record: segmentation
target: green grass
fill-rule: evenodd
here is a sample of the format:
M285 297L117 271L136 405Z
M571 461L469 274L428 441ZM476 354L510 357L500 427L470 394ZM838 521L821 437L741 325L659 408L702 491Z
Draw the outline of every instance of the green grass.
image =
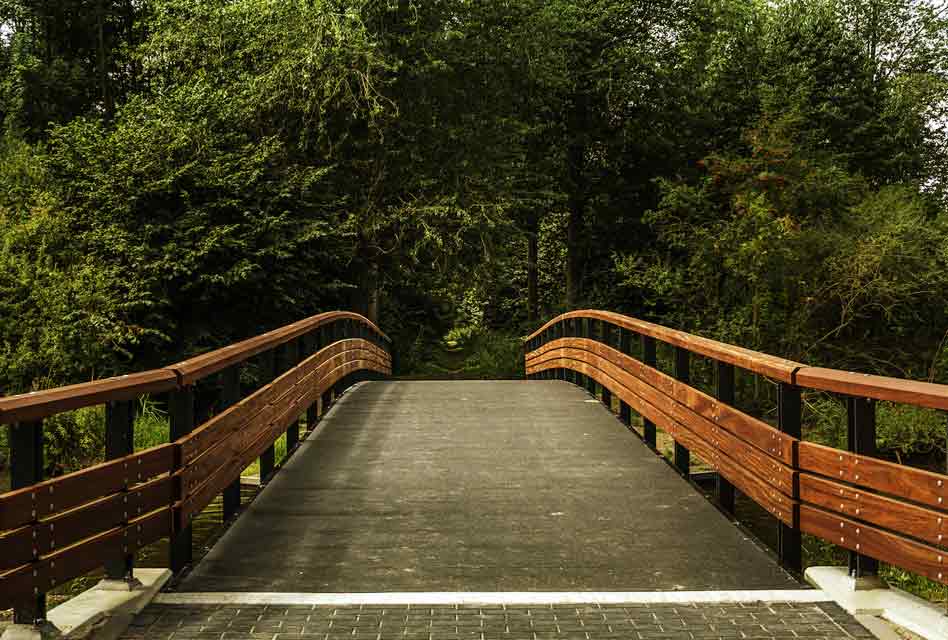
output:
M166 412L160 410L157 405L149 397L143 397L140 402L134 426L134 448L136 452L169 442L170 438L170 421Z
M284 433L274 442L275 456L275 463L278 464L285 459L287 451L286 438L286 434ZM259 459L257 459L249 466L242 471L241 476L260 476L260 470Z

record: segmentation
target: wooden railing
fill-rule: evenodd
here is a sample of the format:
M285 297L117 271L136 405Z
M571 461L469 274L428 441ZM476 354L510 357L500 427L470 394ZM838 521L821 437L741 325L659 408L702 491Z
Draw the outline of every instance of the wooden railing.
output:
M33 623L45 617L45 594L62 583L104 566L111 579L131 579L135 551L162 538L170 538L170 566L178 572L191 562L191 520L217 496L223 494L225 520L240 508L240 472L259 457L262 481L274 471L274 442L285 432L288 452L299 442L299 419L305 412L309 429L324 414L339 393L355 380L391 374L391 358L388 337L361 315L332 311L159 370L0 399L0 424L9 424L12 491L0 495L0 610L14 607L16 622ZM43 480L43 419L58 413L104 403L106 407L106 462L52 479ZM134 409L138 398L147 394L167 394L171 441L144 451L133 452ZM241 399L240 366L255 355L265 383Z
M942 410L948 409L948 386L812 367L700 337L606 311L576 311L559 316L526 339L526 374L531 379L562 379L582 385L595 394L601 387L603 401L611 407L613 394L619 398L619 419L630 426L632 409L643 417L643 438L655 448L657 425L675 440L674 464L687 475L692 451L717 473L717 497L724 511L733 512L735 487L779 520L778 555L787 568L802 569L801 533L810 534L851 551L850 570L854 577L873 575L880 560L948 585L948 476L876 459L875 401L882 400ZM848 414L848 447L845 451L801 440L802 390L817 390L844 395ZM735 367L774 380L777 385L777 418L776 427L735 408ZM714 365L714 394L706 394L690 384L692 357L707 357ZM671 346L674 352L671 376L658 370L655 347L660 342ZM641 342L637 357L631 356L633 339Z

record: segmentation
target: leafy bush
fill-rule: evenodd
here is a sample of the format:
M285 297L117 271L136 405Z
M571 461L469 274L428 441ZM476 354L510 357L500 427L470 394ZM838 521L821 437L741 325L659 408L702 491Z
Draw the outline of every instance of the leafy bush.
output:
M934 452L944 452L944 419L937 411L908 405L885 402L878 402L876 408L876 441L880 455L893 457L901 463L906 458L925 456ZM845 403L822 394L810 394L806 399L806 407L808 418L805 439L842 449L847 448L847 417Z
M170 422L167 413L161 410L157 403L150 398L146 396L140 400L134 426L134 450L138 451L169 442L170 437Z
M47 475L54 476L69 473L92 465L104 459L105 443L105 406L99 405L59 414L45 418L43 432L44 436L44 450Z
M480 330L473 333L468 340L469 346L469 354L464 362L464 370L468 375L485 379L520 378L523 374L523 358L522 343L520 337L497 331Z

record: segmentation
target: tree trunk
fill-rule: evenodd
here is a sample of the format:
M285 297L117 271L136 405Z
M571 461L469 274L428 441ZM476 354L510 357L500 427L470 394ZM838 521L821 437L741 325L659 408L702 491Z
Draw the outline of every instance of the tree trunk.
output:
M567 232L567 255L566 292L566 305L568 310L575 309L579 303L582 295L583 252L584 250L582 237L584 222L584 216L582 199L571 199Z
M379 313L379 272L378 257L368 245L364 239L360 239L358 254L358 263L360 267L355 283L356 287L352 294L351 307L353 311L362 315L378 325Z
M104 13L103 0L98 0L97 5L98 54L98 71L100 87L102 96L104 113L107 120L111 120L114 112L114 106L109 84L107 60L105 43L104 24L105 18Z
M538 245L539 225L535 216L529 223L528 236L528 249L527 272L528 283L527 310L528 321L533 322L537 321L539 315L538 310L539 305L538 296L538 277L539 273L538 262L539 258L538 253Z
M368 265L365 282L366 311L365 315L370 320L377 325L379 324L379 269L377 260L373 258Z

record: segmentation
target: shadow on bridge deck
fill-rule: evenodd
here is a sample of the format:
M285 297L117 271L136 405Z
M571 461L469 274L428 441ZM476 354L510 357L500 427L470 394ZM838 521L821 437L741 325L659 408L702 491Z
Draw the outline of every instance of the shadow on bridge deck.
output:
M797 589L801 586L597 402L575 386L556 381L375 382L362 384L346 394L285 466L179 587L179 591L240 592L544 591L601 591Z

